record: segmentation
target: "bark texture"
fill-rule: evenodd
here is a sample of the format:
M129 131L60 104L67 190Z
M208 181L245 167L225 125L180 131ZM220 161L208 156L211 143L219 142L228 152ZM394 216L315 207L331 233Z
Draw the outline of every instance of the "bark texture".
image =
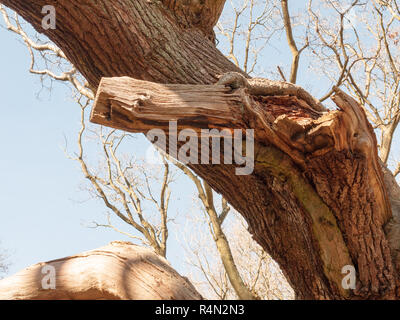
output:
M214 83L218 75L228 71L240 71L217 50L213 41L208 39L225 1L220 0L197 1L143 0L133 1L129 0L115 1L42 0L24 1L5 0L0 2L13 9L34 26L37 31L45 34L61 48L68 58L86 78L93 88L97 87L103 76L129 76L137 79L148 80L163 83ZM42 7L46 5L54 5L57 15L57 29L42 30ZM207 37L203 36L206 31Z
M249 177L243 177L243 183L236 185L235 197L239 194L253 198L259 192L266 192L264 200L258 199L250 202L242 199L229 198L231 193L223 193L230 201L244 212L255 239L265 247L282 266L297 266L297 270L287 270L288 277L296 275L296 281L310 282L316 286L310 289L323 298L332 298L323 293L327 286L334 291L334 298L353 296L341 287L342 269L345 265L355 265L358 269L358 288L353 292L354 296L381 297L382 292L389 297L395 297L396 272L393 268L389 244L384 233L383 227L391 217L391 207L378 157L375 135L361 107L356 101L338 89L334 100L339 107L338 111L320 112L320 106L312 107L313 103L303 91L295 90L286 83L257 80L250 82L257 85L258 93L268 93L267 97L250 95L255 91L245 87L232 91L230 87L219 86L163 85L126 78L105 78L100 85L92 114L92 122L132 132L144 132L155 127L168 132L168 121L180 119L178 129L190 128L197 132L204 128L231 129L242 129L255 128L255 139L258 144L255 159L255 177L259 178L257 189L247 189ZM248 211L253 204L266 205L258 215ZM231 172L226 172L230 179L239 179ZM325 277L324 282L317 280L318 274Z
M125 300L194 300L203 299L200 295L186 278L181 277L177 272L173 270L165 259L156 254L152 250L137 246L127 242L114 241L103 247L76 255L33 265L7 278L0 280L0 300L7 300ZM48 273L47 269L42 269L49 266L54 267L55 271L55 289L48 288L49 281L45 278Z
M331 112L321 112L304 100L304 96L283 89L289 85L282 83L271 84L279 91L259 95L246 88L234 90L220 86L181 86L161 85L156 83L209 85L215 83L219 75L232 71L241 72L216 49L211 30L221 11L224 1L167 1L130 0L112 1L67 0L0 0L4 4L17 11L40 32L45 32L64 52L95 89L103 77L130 77L135 79L104 79L96 99L96 108L92 115L93 121L133 132L142 132L155 127L165 128L167 119L179 119L178 127L205 128L255 128L255 173L247 176L237 176L233 165L191 165L192 169L220 193L246 218L254 238L280 265L300 299L369 299L398 298L398 275L393 264L393 247L384 232L384 227L392 216L391 205L378 159L375 135L360 106L350 97L338 90L334 100L339 109ZM41 7L51 4L57 8L57 30L41 30ZM341 267L354 264L357 272L357 290L343 290Z

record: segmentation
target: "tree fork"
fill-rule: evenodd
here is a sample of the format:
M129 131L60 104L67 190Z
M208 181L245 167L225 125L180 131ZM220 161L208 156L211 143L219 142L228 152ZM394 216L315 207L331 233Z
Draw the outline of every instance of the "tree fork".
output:
M153 250L134 245L129 242L114 241L105 246L78 254L50 261L35 264L7 278L0 280L0 299L5 300L131 300L183 300L188 299L199 300L203 299L190 282L175 271L164 258L157 254Z
M99 1L95 2L88 0L1 0L0 2L14 10L32 25L38 32L46 34L51 40L61 48L69 60L82 74L87 80L92 88L96 88L103 76L128 76L138 79L154 81L162 83L214 83L219 75L229 71L243 72L216 50L214 42L209 40L213 33L212 29L221 13L225 0L208 0L201 2L193 0L180 4L176 1L164 0L147 0ZM46 5L53 5L56 10L57 29L43 30L41 8Z
M273 95L273 91L266 90L271 96L250 96L246 88L233 89L219 85L163 85L124 77L120 78L104 78L100 84L91 117L91 122L131 132L144 133L153 128L168 130L168 121L178 120L178 130L189 128L199 133L201 129L216 128L222 130L255 128L256 147L254 179L262 180L268 193L281 200L281 204L272 204L261 216L245 215L255 237L273 256L278 262L284 258L275 248L281 248L285 255L297 257L297 267L305 272L317 260L324 270L320 271L328 280L324 285L331 291L329 295L318 293L321 297L350 297L350 293L341 287L342 269L345 265L357 265L360 282L354 296L378 297L384 292L387 297L393 297L396 278L392 265L389 246L382 228L391 217L391 209L376 149L376 138L363 110L356 101L337 88L334 99L340 110L321 113L316 111L303 100L304 96L282 95L287 84L267 82L280 95ZM275 222L269 215L287 215L290 210L294 221L285 221L281 228L272 229ZM297 239L294 244L286 239L272 239L283 230L294 230L285 234L290 239ZM301 240L296 233L301 231L300 225L307 225L310 234ZM236 198L229 201L237 208L245 210ZM306 263L305 257L310 250L315 254ZM374 252L373 258L361 246L366 246ZM366 225L357 225L362 220ZM190 165L195 171L198 166ZM353 207L361 211L355 213ZM361 228L366 231L359 234Z
M376 143L372 129L362 118L361 108L347 96L338 91L336 103L343 109L322 114L315 113L303 100L295 96L247 96L244 88L229 94L225 88L214 88L227 104L218 115L217 110L210 110L208 127L254 128L256 141L255 172L248 176L237 176L232 165L192 165L191 168L227 199L246 219L254 238L278 262L297 294L298 298L319 299L346 298L397 298L399 285L390 255L390 251L383 227L390 217L390 206L377 161ZM117 1L61 0L0 0L4 4L18 13L39 31L44 33L61 48L69 59L88 81L92 88L96 88L103 77L127 77L159 83L208 85L215 83L219 75L232 71L242 72L216 49L209 25L216 22L225 1L187 1L187 7L171 5L172 1L125 0ZM357 289L353 292L342 292L339 269L343 263L355 265L358 274ZM42 9L46 5L55 5L57 13L57 29L41 29ZM116 99L113 108L129 118L136 118L122 102ZM242 97L243 108L229 101L229 95ZM206 123L192 119L184 126L202 127ZM121 117L119 124L135 129ZM144 114L135 109L139 124ZM228 127L225 115L236 121ZM184 12L192 12L186 23ZM237 113L227 111L233 105Z

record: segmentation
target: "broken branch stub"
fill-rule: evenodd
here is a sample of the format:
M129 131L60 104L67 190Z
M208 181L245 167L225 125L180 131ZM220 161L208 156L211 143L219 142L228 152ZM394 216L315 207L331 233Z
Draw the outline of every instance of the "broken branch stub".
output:
M114 241L109 244L97 249L59 259L36 264L0 281L0 300L139 300L197 300L203 299L190 282L175 271L164 258L156 254L153 250L135 245L129 242Z
M254 176L258 180L262 179L265 192L277 196L277 188L287 195L278 203L273 202L265 209L279 215L285 215L281 208L291 208L294 218L285 220L286 225L280 227L287 231L304 229L304 223L309 225L310 234L303 234L295 243L290 244L278 234L280 230L271 214L262 212L257 216L250 212L234 197L226 196L231 203L239 208L247 220L256 240L263 245L282 266L288 261L285 255L291 254L298 259L290 262L291 266L298 264L297 268L308 268L318 260L322 261L323 272L314 269L314 287L305 289L304 296L324 296L321 282L329 289L331 297L349 297L350 293L343 291L341 269L346 265L355 265L358 271L358 287L352 294L359 297L371 297L378 296L393 297L397 279L390 256L390 247L383 229L392 215L377 152L376 138L360 104L337 88L333 99L339 110L324 111L323 107L310 106L310 95L301 90L285 90L281 82L263 81L262 85L267 84L267 95L257 94L245 87L233 88L216 85L166 85L125 78L104 78L101 82L91 116L91 121L103 125L132 132L146 132L154 128L167 130L169 121L178 121L178 130L192 129L198 132L201 128L234 129L254 129L255 151ZM207 173L201 165L188 164L192 169L207 177ZM290 278L302 274L286 270L286 275ZM214 180L209 183L217 190L222 188ZM314 247L311 257L307 243L312 243ZM288 232L287 236L296 239L299 235ZM228 164L224 176L229 175ZM276 237L264 237L274 233ZM311 294L307 290L316 290Z

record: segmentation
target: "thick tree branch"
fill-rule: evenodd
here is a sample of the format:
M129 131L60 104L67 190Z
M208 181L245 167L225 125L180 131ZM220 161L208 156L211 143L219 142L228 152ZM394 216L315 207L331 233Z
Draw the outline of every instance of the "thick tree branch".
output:
M208 0L202 1L194 0L184 1L166 0L162 0L163 4L171 10L176 18L184 28L193 27L198 28L204 32L205 36L212 40L215 40L215 35L213 29L217 22L224 6L226 0Z
M151 250L136 246L128 242L115 241L106 246L79 254L51 261L36 264L0 281L0 299L7 300L122 300L158 300L180 299L197 300L202 298L189 281L173 270L166 260L162 258Z
M394 280L389 247L382 228L392 214L378 159L375 135L362 109L357 102L336 88L335 102L341 110L322 113L311 108L301 96L284 95L279 82L271 84L277 95L267 89L269 96L254 96L245 88L232 89L221 86L162 85L125 78L102 79L92 114L92 121L133 132L146 132L152 128L168 129L168 121L178 120L178 131L189 127L197 132L205 128L232 129L243 129L254 128L256 144L255 171L256 175L265 177L264 184L283 175L288 186L285 202L289 199L300 202L305 211L296 213L309 221L312 231L310 235L321 253L318 257L325 267L325 274L341 295L347 295L341 288L341 267L357 262L364 285L368 285L381 272L390 274L373 290L378 295L380 284L387 290L394 290ZM368 226L374 229L364 233L364 241L373 247L379 257L376 267L380 271L373 276L367 269L373 261L363 261L367 256L357 242L352 243L359 215L368 220ZM348 193L342 195L344 203L337 203L336 193L332 199L332 188L336 183L338 190L349 188ZM326 180L326 164L331 162L332 168L338 169L337 174ZM345 225L346 215L355 215L354 225ZM346 202L361 208L357 215L351 207L345 207ZM377 245L374 239L377 235L383 241ZM302 177L301 170L308 175L307 180ZM345 165L337 167L337 163L344 161ZM362 295L364 288L359 288L358 294ZM382 265L390 266L388 270L382 269ZM251 229L257 227L250 222ZM266 142L270 147L262 147Z
M382 173L378 162L376 141L372 127L368 123L360 106L351 98L337 90L335 101L340 110L324 112L323 108L317 109L300 95L282 90L282 84L273 83L268 89L269 94L257 94L245 87L239 87L236 91L222 86L173 86L123 79L105 81L98 93L91 120L133 132L145 132L154 128L165 128L168 120L178 120L178 131L185 127L197 131L202 128L255 129L254 173L246 176L235 175L235 165L221 164L190 165L191 169L222 195L245 217L254 238L279 264L299 298L395 298L399 287L388 241L382 229L391 216L390 204L384 187ZM232 71L240 71L220 53L200 29L189 25L186 29L173 12L158 1L139 0L133 1L45 0L0 0L20 14L41 32L42 6L52 4L57 8L57 29L44 31L63 51L67 57L95 89L103 77L119 77L123 76L160 83L205 85L215 83L219 75ZM353 291L345 290L341 285L343 266L354 265L357 271L357 288ZM269 92L275 86L279 91Z

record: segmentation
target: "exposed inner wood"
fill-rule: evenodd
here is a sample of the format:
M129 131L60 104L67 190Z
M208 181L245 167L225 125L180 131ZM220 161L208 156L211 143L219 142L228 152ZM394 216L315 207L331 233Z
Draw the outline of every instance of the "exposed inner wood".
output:
M114 241L104 247L59 259L36 264L25 269L10 277L0 280L0 299L9 300L133 300L179 300L184 299L197 300L202 298L188 280L174 271L167 261L151 250L126 242Z
M100 88L92 118L96 122L134 132L144 132L155 127L166 128L166 118L176 117L180 127L202 128L255 129L255 169L252 175L244 176L235 175L235 165L190 165L192 169L204 179L215 190L220 193L244 216L255 239L279 264L296 292L298 298L319 299L348 298L361 299L399 298L398 276L391 258L396 256L383 231L391 215L390 203L382 182L382 173L377 162L376 143L372 128L365 121L361 108L348 97L338 91L336 100L339 110L319 114L299 97L279 95L271 96L251 96L243 89L229 93L225 88L211 87L193 87L193 93L181 93L189 87L158 87L154 84L126 82L119 92L112 86L113 80L103 80L110 85ZM141 0L101 1L79 0L0 0L0 2L15 10L39 31L44 33L58 45L95 91L103 77L127 77L159 83L209 85L214 84L220 75L233 71L242 72L216 49L210 26L216 22L225 1L173 1ZM357 290L342 292L340 268L343 263L355 265L357 273ZM41 8L46 5L55 5L57 12L57 29L41 29ZM191 94L195 100L204 99L199 110L189 99ZM209 103L208 94L219 99L219 103ZM144 93L148 95L143 99L131 98ZM165 99L172 99L168 105Z
M379 295L384 291L390 296L394 295L395 282L389 246L382 228L391 217L391 209L378 159L375 135L361 107L350 97L338 89L334 98L339 110L322 113L311 108L300 96L251 96L243 87L236 90L218 85L163 85L123 77L119 78L104 78L100 84L91 117L92 122L132 132L146 132L153 128L163 129L168 134L168 121L178 121L178 131L189 128L199 133L201 129L216 128L220 130L255 129L254 137L256 142L255 169L252 177L241 177L245 180L257 178L257 184L267 192L262 202L273 201L271 205L263 208L263 214L256 217L247 215L251 230L256 239L268 249L278 261L290 257L302 262L303 273L318 260L323 269L321 273L328 279L314 281L316 286L329 286L335 295L345 297L350 296L341 286L342 275L341 270L346 265L357 265L361 284L354 293L361 296L365 293ZM310 234L301 238L295 233L307 227ZM289 239L272 239L284 229ZM276 248L285 249L286 256L276 252ZM307 251L313 252L315 256L305 257ZM295 221L285 221L285 214ZM277 220L285 224L277 227ZM266 232L272 238L265 240ZM290 265L296 265L296 261L290 261ZM307 259L310 264L303 265ZM229 173L231 179L235 174Z

